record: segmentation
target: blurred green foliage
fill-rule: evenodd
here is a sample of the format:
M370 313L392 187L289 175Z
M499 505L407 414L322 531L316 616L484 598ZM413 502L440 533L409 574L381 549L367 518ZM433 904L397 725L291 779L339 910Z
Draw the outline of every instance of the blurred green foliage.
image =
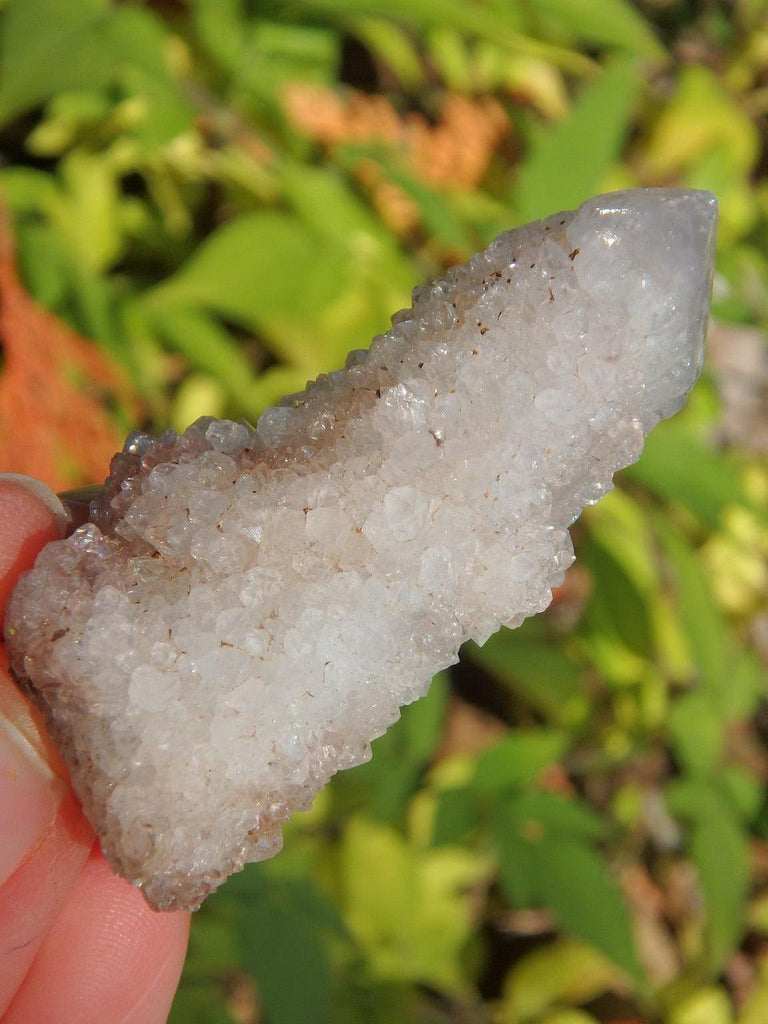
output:
M722 211L714 307L721 352L751 338L758 365L768 318L768 4L763 0L579 0L154 0L6 0L0 6L0 189L13 215L24 282L36 298L101 346L128 371L144 403L147 428L183 427L202 413L248 418L369 342L417 282L481 246L502 228L566 207L609 188L669 184L711 188ZM579 565L550 613L475 648L376 744L372 763L340 776L287 830L284 853L235 877L196 914L186 971L172 1016L173 1022L497 1022L501 1024L586 1024L624 1020L678 1024L758 1024L768 1019L768 702L768 467L765 459L768 374L741 432L725 429L728 400L723 365L713 359L685 411L653 433L643 458L574 529ZM472 171L451 179L451 165L480 154ZM458 96L464 122L443 114Z

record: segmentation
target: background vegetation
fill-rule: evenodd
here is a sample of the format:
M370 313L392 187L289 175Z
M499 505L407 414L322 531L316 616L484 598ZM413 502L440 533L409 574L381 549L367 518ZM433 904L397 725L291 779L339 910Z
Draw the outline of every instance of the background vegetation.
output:
M287 831L285 852L231 880L195 917L188 963L172 1017L173 1022L552 1024L764 1024L768 1017L768 710L766 680L768 649L768 224L768 6L764 0L290 0L154 0L7 0L0 4L0 188L6 211L0 234L0 319L4 360L0 384L0 447L6 468L38 473L58 488L100 478L125 429L183 427L202 413L254 419L270 403L367 343L407 301L411 286L486 243L497 231L620 186L682 184L715 190L723 210L708 370L684 412L654 432L642 460L575 528L578 561L549 613L474 648L376 745L372 763L341 775Z

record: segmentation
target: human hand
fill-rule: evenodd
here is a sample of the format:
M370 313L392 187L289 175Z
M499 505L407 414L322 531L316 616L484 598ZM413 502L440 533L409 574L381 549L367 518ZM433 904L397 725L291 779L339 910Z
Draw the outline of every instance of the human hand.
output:
M151 911L138 890L111 872L69 786L67 771L46 732L42 716L21 693L9 675L4 651L0 652L0 1018L3 1024L162 1024L167 1018L182 968L189 932L189 914ZM42 545L61 536L62 524L55 512L58 501L51 491L33 481L0 475L0 622L9 595L20 573L30 567Z

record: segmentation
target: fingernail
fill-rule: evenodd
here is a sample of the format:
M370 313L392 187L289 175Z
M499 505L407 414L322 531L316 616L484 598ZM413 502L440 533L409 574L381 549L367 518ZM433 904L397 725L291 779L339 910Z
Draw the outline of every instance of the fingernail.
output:
M40 480L22 474L10 473L0 473L0 483L11 483L23 488L33 494L41 503L45 505L54 517L59 532L62 537L66 535L68 524L68 515L65 507L55 492Z
M54 819L67 789L65 781L56 775L25 736L8 720L0 718L0 836L0 886L4 883L35 848Z

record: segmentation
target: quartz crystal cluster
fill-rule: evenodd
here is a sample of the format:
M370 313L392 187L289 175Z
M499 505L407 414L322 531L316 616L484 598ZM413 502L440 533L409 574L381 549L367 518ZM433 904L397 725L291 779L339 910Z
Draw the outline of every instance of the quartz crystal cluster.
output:
M466 264L414 292L412 308L395 314L392 329L349 357L344 370L321 378L260 417L257 425L202 419L181 435L130 437L87 524L44 550L15 592L6 622L13 674L45 710L82 802L113 868L140 886L155 908L194 908L233 871L280 849L282 822L304 807L335 772L368 759L372 741L397 718L400 707L425 693L433 673L455 661L460 643L471 637L481 644L502 624L513 626L546 607L573 558L568 525L610 487L613 472L638 458L647 431L680 408L701 367L710 293L716 202L708 192L639 190L601 196L577 209L503 234Z

